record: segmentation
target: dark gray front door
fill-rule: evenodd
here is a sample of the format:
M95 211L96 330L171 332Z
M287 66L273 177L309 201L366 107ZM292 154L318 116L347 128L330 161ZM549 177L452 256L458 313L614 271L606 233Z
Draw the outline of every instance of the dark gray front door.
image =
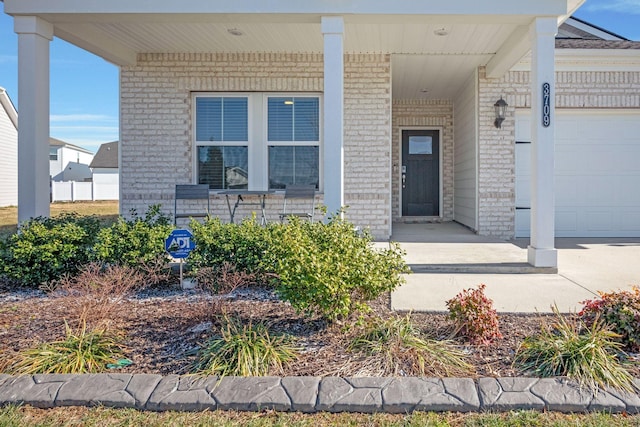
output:
M402 216L439 216L439 131L433 130L404 130L402 136Z

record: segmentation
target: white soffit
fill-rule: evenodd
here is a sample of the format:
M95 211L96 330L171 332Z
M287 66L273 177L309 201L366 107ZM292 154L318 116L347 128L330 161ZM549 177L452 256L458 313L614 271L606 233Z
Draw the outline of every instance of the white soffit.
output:
M345 53L386 53L392 56L394 98L451 98L477 66L486 65L501 51L497 70L507 70L526 53L527 45L514 55L505 54L509 38L520 29L529 25L536 16L558 16L561 20L584 0L547 0L525 1L501 0L450 0L443 2L419 0L270 0L236 0L227 2L204 0L177 2L173 0L156 0L152 2L140 0L5 0L5 12L12 15L35 15L54 24L54 34L117 65L135 65L137 53L210 52L289 52L322 53L323 45L320 23L321 16L342 15L345 21ZM237 37L229 33L229 29L237 29L243 34ZM434 34L443 28L446 36Z

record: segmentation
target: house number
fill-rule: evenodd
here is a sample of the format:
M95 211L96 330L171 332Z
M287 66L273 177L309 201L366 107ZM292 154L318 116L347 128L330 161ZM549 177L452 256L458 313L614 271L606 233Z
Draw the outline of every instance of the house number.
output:
M551 119L550 112L551 114L551 109L550 96L551 98L550 83L543 83L542 88L542 96L543 100L542 107L542 124L545 128L550 126Z

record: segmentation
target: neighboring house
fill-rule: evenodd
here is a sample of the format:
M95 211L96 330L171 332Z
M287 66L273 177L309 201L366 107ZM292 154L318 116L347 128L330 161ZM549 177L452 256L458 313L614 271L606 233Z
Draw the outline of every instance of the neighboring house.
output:
M35 42L36 48L26 43L18 50L35 83L48 75L47 46L53 34L120 66L120 206L122 213L160 203L170 213L176 183L208 183L214 191L237 186L253 190L277 189L287 184L315 184L330 213L348 205L348 219L382 239L390 237L394 221L456 221L483 235L509 238L530 233L529 262L537 266L557 265L554 236L640 236L640 73L640 44L570 17L584 0L513 1L509 0L422 2L410 0L274 1L211 2L195 1L188 5L170 0L113 2L61 0L49 3L5 0L5 12L15 17L17 37ZM49 105L47 86L35 92L31 119L37 129L45 129L38 119L38 105ZM232 170L247 172L246 182L226 176ZM226 207L214 193L216 214L224 215ZM503 118L495 117L500 98L507 103ZM30 143L42 147L38 137Z
M83 148L54 138L50 138L50 150L49 154L51 179L56 182L65 181L71 181L82 182L91 180L92 174L89 165L93 159L94 155L91 151Z
M0 87L0 145L2 152L0 159L0 206L17 206L18 199L18 114L5 89ZM93 153L85 149L54 138L49 138L49 173L53 181L90 181L92 176L89 164L93 157Z
M97 200L119 200L119 179L118 156L118 141L117 141L102 144L93 159L90 165L93 174L94 192L94 198Z
M8 94L4 88L0 87L0 184L0 207L11 206L16 206L18 199L18 187L17 180L18 176L17 165L17 112Z

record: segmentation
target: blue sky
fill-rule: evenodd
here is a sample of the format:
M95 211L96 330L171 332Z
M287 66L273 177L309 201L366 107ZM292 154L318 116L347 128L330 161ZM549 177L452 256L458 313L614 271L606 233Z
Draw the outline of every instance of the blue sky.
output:
M118 68L95 56L58 39L54 39L51 45L51 130L51 136L96 151L101 143L118 140ZM640 41L640 0L588 0L575 15L579 18L632 40ZM17 37L13 31L13 20L8 15L0 13L0 86L6 89L18 109L17 96Z

